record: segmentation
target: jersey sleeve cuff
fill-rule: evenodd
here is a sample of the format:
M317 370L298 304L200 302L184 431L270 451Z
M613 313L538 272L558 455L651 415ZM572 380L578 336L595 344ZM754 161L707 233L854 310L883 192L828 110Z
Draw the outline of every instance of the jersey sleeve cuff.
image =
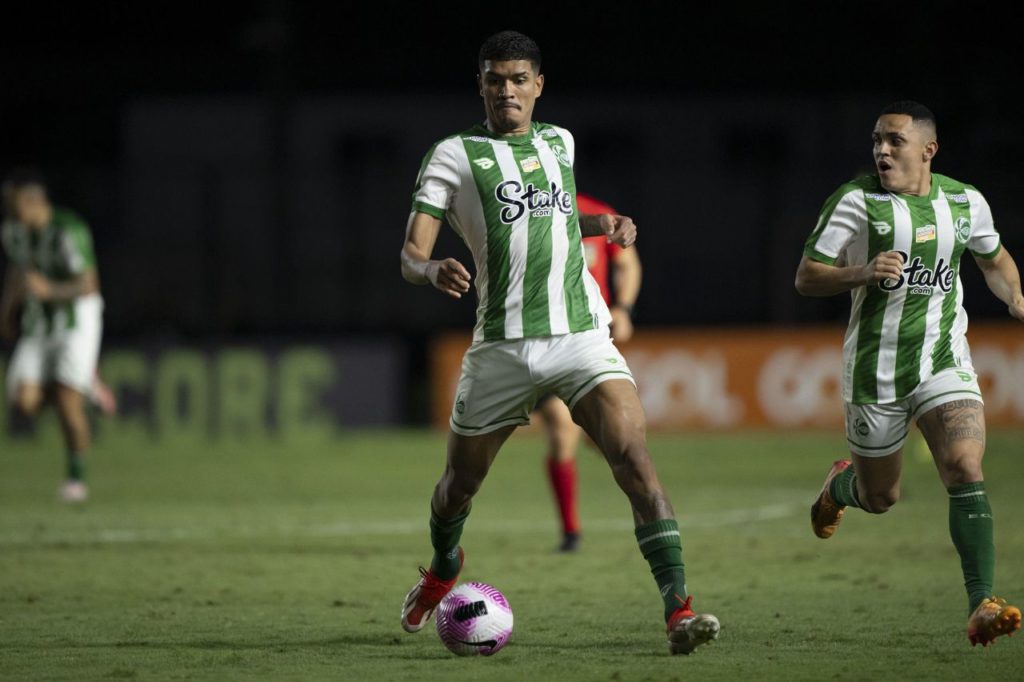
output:
M1002 249L1001 242L995 246L997 247L988 253L972 252L975 256L983 259L990 260L996 257Z
M438 219L443 219L445 214L445 210L420 201L413 201L412 206L412 211L424 213Z
M828 256L810 247L804 249L804 255L810 259L819 262L829 265L836 265L837 257Z

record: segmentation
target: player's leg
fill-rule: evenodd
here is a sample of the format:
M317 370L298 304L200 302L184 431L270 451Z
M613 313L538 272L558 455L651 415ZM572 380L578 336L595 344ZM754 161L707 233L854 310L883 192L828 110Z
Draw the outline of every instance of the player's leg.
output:
M833 535L844 515L846 507L855 507L874 514L886 513L899 499L902 464L902 448L907 436L911 407L903 403L882 405L847 405L846 421L847 439L852 459L835 461L826 476L823 486L811 509L811 522L813 533L824 540Z
M431 501L430 532L433 554L429 570L420 568L421 578L406 596L403 606L401 623L406 632L417 632L425 626L440 601L455 585L464 560L464 554L459 544L464 525L469 515L472 499L481 486L498 451L516 426L507 426L482 435L467 436L451 431L449 435L447 459L444 471L434 490Z
M575 401L572 407L572 415L605 456L611 468L616 481L628 498L632 508L638 545L649 565L663 600L671 653L689 654L698 646L717 638L720 625L715 617L708 614L697 615L689 608L692 600L687 593L679 529L672 506L661 484L646 445L646 417L632 381L620 378L601 382Z
M993 596L995 557L992 510L986 491L982 466L986 433L983 404L976 398L960 398L931 408L918 418L918 424L931 450L941 479L949 494L949 531L960 558L969 607L968 637L972 643L986 645L996 637L1019 629L1021 620L1020 610Z
M102 330L102 299L98 296L89 296L75 301L75 325L56 333L54 340L54 398L65 443L67 467L67 477L60 490L61 498L69 502L81 502L87 498L87 490L84 482L86 454L91 444L91 428L86 410L97 368Z
M430 526L431 541L434 551L429 570L421 568L421 578L407 595L402 610L402 627L409 632L416 632L424 627L439 602L455 584L463 562L463 553L459 545L463 527L469 514L473 497L479 489L500 447L518 425L529 423L529 415L536 397L533 382L523 363L525 341L475 344L466 353L452 411L445 469L435 487L431 501Z
M45 404L46 394L46 367L45 340L35 336L24 336L18 340L13 353L7 370L6 385L8 399L13 407L24 416L31 418L36 416Z
M84 484L85 472L85 457L91 442L91 429L86 412L86 399L79 389L57 383L54 390L54 398L60 424L65 443L67 458L67 475L61 489L61 496L64 501L73 502L85 501L87 495L87 490Z
M536 411L542 418L546 431L548 446L546 465L548 475L562 524L562 542L558 550L565 552L575 551L578 547L580 528L577 505L577 484L576 453L580 439L580 428L574 423L570 412L564 402L555 395L549 394L538 403Z

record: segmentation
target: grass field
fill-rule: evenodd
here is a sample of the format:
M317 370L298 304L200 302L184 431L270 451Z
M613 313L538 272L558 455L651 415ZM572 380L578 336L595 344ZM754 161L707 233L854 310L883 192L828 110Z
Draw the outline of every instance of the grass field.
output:
M64 508L54 501L61 452L52 438L42 445L0 439L0 677L7 679L109 679L584 680L859 680L1020 679L1024 642L1015 637L987 650L969 648L964 633L966 604L957 559L946 532L947 501L930 464L916 457L907 458L904 501L884 517L851 512L835 539L822 542L810 534L806 510L841 442L840 434L653 436L652 451L681 518L689 584L698 608L716 613L724 624L720 641L687 658L666 655L660 601L631 533L628 508L602 462L588 452L580 459L584 548L575 556L555 555L556 526L541 463L540 440L519 435L510 442L477 500L463 539L468 558L463 578L491 582L507 594L516 615L514 642L492 659L459 659L447 653L431 629L409 636L398 627L400 601L429 557L426 503L442 462L443 436L432 432L361 433L302 443L223 444L109 439L97 447L90 472L93 500L81 508ZM1024 507L1014 503L1024 476L1023 433L992 433L986 470L997 523L999 591L1024 598Z

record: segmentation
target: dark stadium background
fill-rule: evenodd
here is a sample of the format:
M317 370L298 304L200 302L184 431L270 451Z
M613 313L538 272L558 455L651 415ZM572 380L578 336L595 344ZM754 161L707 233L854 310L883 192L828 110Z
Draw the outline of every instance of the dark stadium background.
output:
M961 3L873 4L778 3L766 5L669 3L512 5L387 2L371 3L39 3L6 8L0 51L0 170L31 163L46 172L56 201L80 211L93 227L101 265L108 348L336 339L394 347L409 395L396 409L401 420L425 419L426 343L437 330L472 325L473 297L458 302L402 281L397 263L413 179L422 156L434 140L483 119L474 83L476 49L487 34L513 27L532 35L544 49L547 89L535 117L568 126L576 134L578 184L638 220L645 281L635 315L639 326L773 326L844 320L846 297L815 301L796 296L791 283L802 244L825 197L842 181L871 167L869 131L879 108L905 96L925 102L938 114L941 149L935 170L971 181L986 193L1010 249L1020 244L1019 161L1024 149L1018 100L1020 47L1009 21ZM1004 311L970 265L963 274L972 317L1000 316ZM447 229L435 253L470 259Z

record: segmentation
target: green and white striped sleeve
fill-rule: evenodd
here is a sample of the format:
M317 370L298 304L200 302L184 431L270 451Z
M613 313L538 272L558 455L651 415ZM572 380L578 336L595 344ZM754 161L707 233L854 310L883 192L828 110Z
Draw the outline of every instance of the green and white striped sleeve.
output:
M460 187L461 181L457 156L462 144L457 136L443 140L434 146L428 153L424 159L417 179L412 202L412 212L422 212L439 219L444 217Z
M975 189L969 187L964 190L968 197L972 223L970 227L970 236L967 243L967 247L975 256L987 259L994 258L999 252L1001 248L1000 234L996 231L990 207L982 194Z
M850 243L866 230L868 221L867 212L863 190L855 185L847 184L831 195L824 205L815 228L805 243L804 254L810 259L834 266Z

